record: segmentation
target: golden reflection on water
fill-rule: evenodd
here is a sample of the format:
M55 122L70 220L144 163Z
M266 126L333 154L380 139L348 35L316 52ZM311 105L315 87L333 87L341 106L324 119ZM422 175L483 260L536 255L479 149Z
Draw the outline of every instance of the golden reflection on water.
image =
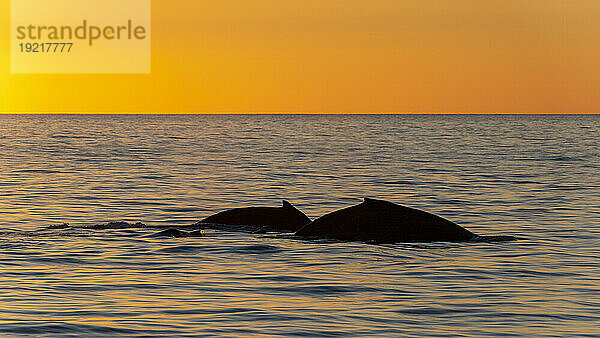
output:
M14 334L49 332L48 323L55 323L56 334L71 332L82 335L211 335L291 334L324 335L338 333L350 335L499 335L510 331L518 335L599 335L595 312L600 305L595 288L598 268L598 213L594 212L598 169L597 138L600 122L596 117L326 116L85 116L2 117L0 123L0 213L0 332ZM278 206L285 198L313 217L360 202L363 196L379 197L439 214L481 234L512 234L522 239L511 243L403 244L380 246L355 243L301 241L283 237L210 231L202 238L159 239L146 237L155 229L92 230L83 227L112 220L141 221L153 226L187 225L219 210L250 205ZM70 222L74 228L48 231L45 226Z

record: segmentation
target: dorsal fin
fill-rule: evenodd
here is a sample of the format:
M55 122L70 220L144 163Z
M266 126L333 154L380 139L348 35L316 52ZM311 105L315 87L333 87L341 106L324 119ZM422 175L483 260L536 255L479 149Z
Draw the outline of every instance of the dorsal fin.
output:
M285 208L294 208L292 204L285 200L283 200L282 203L282 207Z
M367 203L365 204L377 202L377 200L371 198L365 197L363 203Z

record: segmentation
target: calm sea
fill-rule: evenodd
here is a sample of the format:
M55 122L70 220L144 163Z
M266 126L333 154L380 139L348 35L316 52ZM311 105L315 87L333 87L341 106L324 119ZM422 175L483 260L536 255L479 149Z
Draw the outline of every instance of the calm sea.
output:
M412 336L600 336L600 116L548 116L268 115L58 115L0 115L0 334L129 336L175 335ZM500 243L445 243L380 245L298 240L280 236L207 231L206 237L171 239L145 237L156 230L148 229L91 230L84 227L109 221L141 221L152 226L187 225L220 210L244 206L277 206L285 198L313 218L334 210L359 203L364 196L385 199L439 214L479 234L517 235L520 241ZM47 231L46 226L69 222L72 229Z

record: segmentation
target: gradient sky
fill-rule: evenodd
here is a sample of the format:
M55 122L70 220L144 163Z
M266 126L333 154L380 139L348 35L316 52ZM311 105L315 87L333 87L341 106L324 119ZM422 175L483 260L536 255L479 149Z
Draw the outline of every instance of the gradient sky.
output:
M0 112L388 112L600 112L600 0L209 0L152 0L152 74L146 75L10 75L9 0L0 0Z

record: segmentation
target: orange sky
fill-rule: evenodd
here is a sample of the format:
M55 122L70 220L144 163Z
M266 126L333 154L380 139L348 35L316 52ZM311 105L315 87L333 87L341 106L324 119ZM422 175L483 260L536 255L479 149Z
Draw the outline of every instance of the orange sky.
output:
M152 73L148 75L10 75L9 0L0 0L0 112L372 112L600 112L600 2L596 0L216 0L152 0Z

